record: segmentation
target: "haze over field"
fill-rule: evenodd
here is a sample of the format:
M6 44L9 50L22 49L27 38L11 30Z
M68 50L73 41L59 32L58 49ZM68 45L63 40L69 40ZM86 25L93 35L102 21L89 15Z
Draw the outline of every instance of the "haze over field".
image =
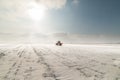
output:
M49 34L35 33L31 34L27 33L21 33L17 34L16 32L16 34L12 33L0 33L0 43L32 43L45 44L50 43L48 44L53 44L57 41L60 40L66 44L75 44L79 43L77 44L82 43L99 43L104 44L108 43L112 44L116 43L114 44L120 43L120 39L119 35L103 35L93 34L95 35L91 34L78 34L62 33L57 33Z

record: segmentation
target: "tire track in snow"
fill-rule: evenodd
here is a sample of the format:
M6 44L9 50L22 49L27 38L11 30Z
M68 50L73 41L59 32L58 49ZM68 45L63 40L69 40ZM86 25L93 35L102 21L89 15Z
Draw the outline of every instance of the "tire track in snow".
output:
M93 68L95 69L91 68L93 66L89 67L91 66L88 67L84 65L85 66L81 68L81 65L77 64L80 62L74 62L70 59L68 59L68 58L63 56L62 54L61 56L61 52L59 50L55 50L54 48L54 51L48 48L47 47L48 51L46 52L51 52L53 54L57 57L62 59L64 61L60 63L64 63L62 64L64 65L71 69L71 68L75 69L79 71L81 76L90 77L93 77L94 75L94 80L98 80L101 79L99 80L103 79L106 74L107 73L99 71L99 69L97 69ZM81 57L79 56L81 59L86 58L84 59L88 59L89 62L89 60L92 61L95 59L91 59L90 57L90 59L86 56L84 56L82 55ZM96 62L99 62L97 63L104 66L106 65L95 60ZM77 59L79 60L78 57ZM97 64L96 66L98 66ZM45 49L45 51L46 51L46 50ZM57 53L57 54L56 55L56 53ZM91 73L92 73L92 74L91 75ZM94 73L94 74L93 75L93 73ZM81 74L82 74L83 75L81 75Z
M94 58L89 55L83 54L77 54L80 52L74 52L77 50L70 48L72 47L68 48L67 47L62 50L62 47L54 47L40 46L40 49L38 46L37 48L33 46L29 46L30 48L27 46L23 47L24 45L15 49L15 51L19 51L14 54L17 56L14 60L17 60L12 62L15 62L13 63L5 77L7 78L2 80L40 80L38 79L45 80L80 80L110 80L107 78L105 79L104 78L106 74L105 73L103 70L99 70L100 67L106 67L105 69L106 69L108 65L110 67L113 65L109 65L102 61L103 60L96 59L98 56ZM115 77L112 79L110 79L111 80L118 80L120 79L119 77ZM102 58L100 54L100 59L102 59L107 56L102 56ZM35 75L36 71L40 71L36 73L40 73L37 75ZM28 56L32 55L30 56L34 55L35 53L35 56L31 57ZM40 72L43 69L45 69L44 71ZM83 65L82 61L85 62ZM114 67L111 68L114 69L116 68ZM83 50L85 53L87 52ZM43 67L41 68L37 68L39 67ZM114 70L112 71L116 72ZM37 79L34 78L37 77ZM75 55L70 55L73 54ZM78 76L75 75L77 74ZM9 52L8 50L7 52ZM92 53L91 51L90 53ZM38 67L36 67L37 65ZM18 49L20 50L17 50ZM31 53L33 54L30 54ZM36 59L33 59L34 58Z
M57 79L57 78L56 74L55 74L53 69L51 67L45 60L43 56L42 52L38 52L34 47L33 49L37 56L39 56L39 58L38 62L39 62L45 65L46 69L46 71L47 72L43 73L43 77L48 79L49 80L49 79L52 80L50 79L55 80L59 80L61 79Z
M16 80L15 77L20 69L20 68L22 64L22 60L20 56L24 53L26 52L24 51L25 49L22 45L21 47L17 47L18 49L18 53L14 54L18 56L16 57L18 57L16 63L15 61L11 67L10 67L8 72L7 73L4 78L4 80ZM21 48L22 48L22 49L21 50Z
M51 66L51 69L53 69L54 70L54 73L57 76L57 79L60 79L60 80L73 80L73 78L70 77L70 75L66 75L69 74L70 71L72 71L74 74L76 71L73 71L73 69L71 69L68 67L68 65L65 65L61 61L59 61L59 59L62 59L64 62L66 59L64 57L61 57L62 56L56 55L54 52L51 51L52 50L46 47L42 48L42 49L40 48L40 49L37 49L37 51L42 52L42 55L44 58L46 60L47 64L49 64ZM46 57L50 55L50 57L54 57L55 55L56 58L55 61L57 61L57 65L53 66L53 64L56 64L56 63L54 63L54 61L53 60L51 60L49 58ZM64 73L64 71L61 72L62 71L56 70L57 68L58 67L58 69L60 69L63 70L66 69L66 72ZM49 61L53 61L52 65L51 63L49 63ZM57 66L55 70L55 66ZM79 79L80 79L79 75L77 77L79 77ZM74 76L71 74L71 76ZM68 61L69 59L67 59ZM64 74L66 74L65 76ZM61 73L64 73L64 74ZM40 49L41 49L41 50ZM78 71L77 72L78 72ZM68 73L67 72L68 72ZM77 73L78 74L78 73ZM69 76L69 77L68 77Z

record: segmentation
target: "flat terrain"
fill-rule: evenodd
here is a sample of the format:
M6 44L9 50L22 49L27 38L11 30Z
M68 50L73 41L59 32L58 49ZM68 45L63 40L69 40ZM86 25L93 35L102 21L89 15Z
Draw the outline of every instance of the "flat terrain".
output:
M0 80L120 80L120 45L94 45L66 45L59 47L61 46L47 45L33 45L27 44L25 45L21 44L19 45L0 45Z

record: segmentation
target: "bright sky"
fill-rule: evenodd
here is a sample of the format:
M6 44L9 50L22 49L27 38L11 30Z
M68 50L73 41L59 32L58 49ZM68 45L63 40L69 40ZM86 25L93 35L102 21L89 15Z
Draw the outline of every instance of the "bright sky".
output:
M11 0L0 0L0 32L3 33L20 33L24 32L31 33L29 32L36 33L53 33L62 32L69 33L96 34L116 34L120 35L120 0Z

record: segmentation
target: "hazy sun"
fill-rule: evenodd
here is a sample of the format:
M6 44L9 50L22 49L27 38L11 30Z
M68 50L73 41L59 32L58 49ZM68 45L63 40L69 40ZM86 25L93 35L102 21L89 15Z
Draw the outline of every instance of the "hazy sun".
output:
M38 21L44 18L46 13L46 7L43 5L39 5L35 4L33 5L32 6L32 7L28 9L28 13L30 17L34 20Z

